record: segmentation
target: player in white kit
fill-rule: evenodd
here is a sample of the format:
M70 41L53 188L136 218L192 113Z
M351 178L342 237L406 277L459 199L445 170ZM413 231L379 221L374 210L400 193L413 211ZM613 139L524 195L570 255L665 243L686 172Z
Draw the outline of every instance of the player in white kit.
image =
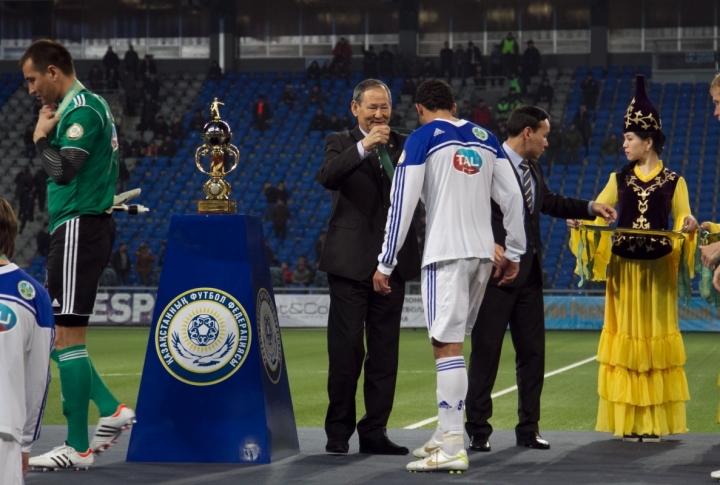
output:
M13 254L17 232L17 220L9 203L0 197L0 485L22 485L31 445L39 436L48 385L50 380L49 367L50 353L53 347L55 331L52 307L46 290L17 266L9 261Z
M495 247L491 225L491 196L502 209L507 236L504 256L497 262L496 277L504 274L502 283L510 283L517 274L520 257L525 251L526 238L523 225L523 200L517 176L494 135L477 125L453 117L456 107L451 86L440 80L432 79L423 83L417 90L416 106L422 127L408 137L392 183L391 200L383 247L374 279L374 289L383 294L389 294L388 279L396 263L396 254L404 241L419 198L425 203L427 227L422 264L422 293L427 325L436 360L437 378L438 429L427 443L412 454L419 459L406 465L409 471L464 471L469 467L464 447L463 412L468 383L462 347L465 336L471 333L493 266Z

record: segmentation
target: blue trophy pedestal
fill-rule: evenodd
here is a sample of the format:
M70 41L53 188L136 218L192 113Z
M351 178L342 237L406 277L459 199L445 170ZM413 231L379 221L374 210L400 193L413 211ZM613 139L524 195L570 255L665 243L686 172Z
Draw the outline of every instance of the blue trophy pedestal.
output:
M133 428L127 458L128 462L263 463L269 463L300 452L271 280L260 218L242 215L183 215L172 217L165 257L148 344L136 411L138 421Z

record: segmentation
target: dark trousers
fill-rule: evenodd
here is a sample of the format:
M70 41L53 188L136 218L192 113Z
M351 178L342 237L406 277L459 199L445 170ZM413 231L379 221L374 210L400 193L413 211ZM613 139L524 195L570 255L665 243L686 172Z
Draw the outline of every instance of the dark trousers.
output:
M471 337L472 347L468 373L469 385L466 403L466 430L469 435L483 433L489 436L493 432L489 420L492 415L492 402L491 395L497 374L502 345L508 323L516 356L516 375L518 390L518 423L515 430L518 436L537 431L540 417L540 397L543 385L545 341L544 324L544 309L540 266L536 260L526 283L518 287L501 287L488 285Z
M386 425L393 406L397 375L401 311L403 306L405 289L404 283L394 272L389 281L392 291L389 296L382 296L373 290L372 275L360 282L332 274L327 274L330 291L330 306L327 332L329 363L328 386L329 403L325 423L325 429L328 441L347 442L356 429L356 393L358 380L364 365L364 379L363 390L366 413L357 424L357 431L361 438L371 440L382 439L386 434ZM368 348L365 352L364 338Z

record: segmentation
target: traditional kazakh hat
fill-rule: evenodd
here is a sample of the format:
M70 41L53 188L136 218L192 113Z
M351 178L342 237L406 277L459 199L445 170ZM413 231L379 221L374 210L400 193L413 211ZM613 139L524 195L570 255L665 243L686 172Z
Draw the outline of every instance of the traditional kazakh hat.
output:
M645 81L643 75L637 75L636 80L636 93L629 106L624 117L623 133L632 132L654 132L661 131L662 127L661 121L659 113L648 98L645 89Z

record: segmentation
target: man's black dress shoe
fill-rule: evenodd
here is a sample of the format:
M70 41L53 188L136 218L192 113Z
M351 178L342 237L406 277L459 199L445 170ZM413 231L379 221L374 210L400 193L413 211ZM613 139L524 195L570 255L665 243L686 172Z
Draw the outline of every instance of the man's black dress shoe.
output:
M491 451L491 447L489 443L488 435L481 433L470 436L470 449L474 451L488 452Z
M348 453L349 445L347 441L328 441L326 445L326 452L336 454L344 454Z
M375 440L369 440L360 438L360 453L383 455L405 455L409 453L408 448L397 445L386 437Z
M538 432L534 432L528 434L517 436L517 446L524 446L529 448L538 449L550 449L550 444L540 436Z

